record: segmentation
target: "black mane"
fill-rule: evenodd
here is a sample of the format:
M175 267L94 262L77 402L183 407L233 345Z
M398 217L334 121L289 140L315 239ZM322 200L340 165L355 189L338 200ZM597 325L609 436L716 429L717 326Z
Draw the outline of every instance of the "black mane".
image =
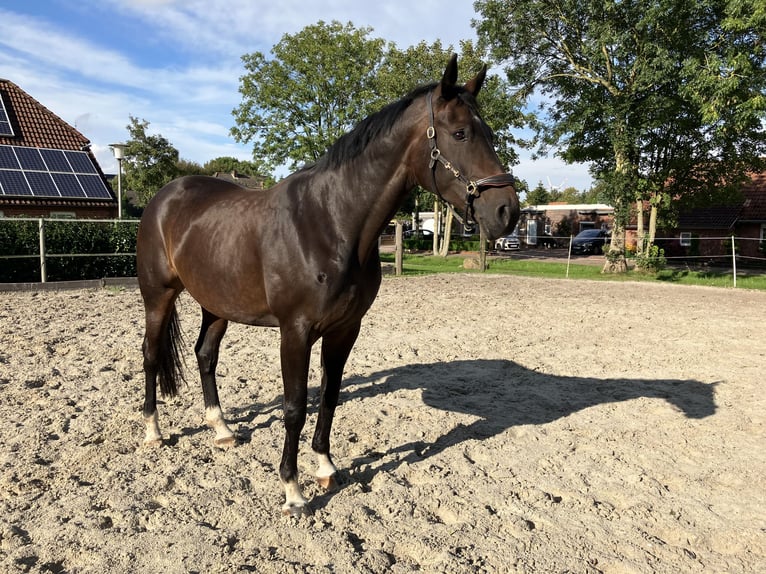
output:
M336 168L359 156L373 140L389 131L404 111L411 105L413 101L435 88L437 84L433 83L418 87L399 100L388 105L365 118L349 132L339 138L317 162L313 167L320 169L329 169Z

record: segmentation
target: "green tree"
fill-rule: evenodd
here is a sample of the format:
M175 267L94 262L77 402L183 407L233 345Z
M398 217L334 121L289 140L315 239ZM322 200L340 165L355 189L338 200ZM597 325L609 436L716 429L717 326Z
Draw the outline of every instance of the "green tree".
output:
M760 169L766 149L766 132L764 128L766 76L766 11L761 0L643 0L574 2L570 0L478 0L474 5L483 18L477 25L480 41L490 49L496 61L504 63L508 79L525 98L538 93L544 99L536 127L542 152L556 145L566 161L590 162L595 177L602 182L601 197L616 208L612 247L604 270L624 270L623 233L633 202L650 199L654 208L671 204L670 198L681 198L685 201L709 201L714 194L738 184L749 169Z
M444 48L438 40L430 45L424 42L403 50L381 39L371 38L372 28L355 29L352 24L318 22L293 35L286 35L271 49L271 59L258 52L243 56L247 73L241 78L240 87L243 102L234 110L235 126L231 131L236 140L254 143L253 157L257 166L270 169L287 164L290 170L318 159L336 139L351 129L367 115L400 98L417 86L438 80L444 72L444 66L454 51L451 46ZM483 116L495 133L495 141L501 161L510 166L518 161L510 127L523 125L519 104L509 96L505 80L497 76L489 76L485 82L480 98ZM472 42L461 42L461 69L464 81L476 74L483 64L479 53ZM415 190L400 211L411 212L429 209L434 199L423 190Z
M177 168L177 177L188 175L198 175L206 173L203 167L199 163L189 160L183 159L179 159L176 164Z
M536 187L527 194L524 202L526 206L537 205L547 205L550 201L550 195L548 191L545 187L542 181L539 181Z
M242 160L229 156L222 156L208 161L204 164L203 169L204 173L211 175L217 172L229 173L235 171L252 176L263 175L258 169L254 162L246 160Z
M150 135L146 133L150 122L130 116L130 123L127 127L130 138L126 143L125 156L123 163L125 188L134 192L136 196L136 202L139 207L144 207L159 189L176 177L179 172L178 164L179 156L177 149L172 146L168 140L160 135Z
M371 28L355 29L351 23L344 25L336 21L328 24L321 21L292 35L287 34L271 49L271 59L259 51L242 56L246 72L240 79L241 103L234 111L235 125L230 132L238 142L254 143L253 157L258 166L268 174L283 164L294 170L304 163L317 160L336 139L348 131L370 112L375 99L374 78L383 56L384 40L368 38Z

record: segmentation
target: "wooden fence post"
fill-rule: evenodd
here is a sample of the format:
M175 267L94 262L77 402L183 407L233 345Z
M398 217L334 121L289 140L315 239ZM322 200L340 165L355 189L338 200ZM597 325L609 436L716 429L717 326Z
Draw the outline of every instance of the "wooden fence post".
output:
M395 275L400 277L403 273L403 225L402 221L397 220L395 224Z

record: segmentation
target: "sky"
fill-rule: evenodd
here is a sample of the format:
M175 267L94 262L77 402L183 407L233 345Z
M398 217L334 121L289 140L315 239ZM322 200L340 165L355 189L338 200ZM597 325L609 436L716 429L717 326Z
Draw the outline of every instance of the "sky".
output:
M239 78L245 73L240 56L257 51L267 55L285 34L294 34L310 24L335 21L372 28L371 36L395 43L399 49L440 40L443 46L458 47L461 40L477 38L471 21L477 18L471 0L452 1L446 10L444 0L378 0L370 3L357 0L90 0L4 0L0 6L0 77L11 81L79 131L92 142L92 149L105 173L116 173L118 168L108 144L127 141L130 116L150 122L149 134L162 134L179 152L181 158L202 164L221 155L251 160L252 145L240 145L228 134L235 121L231 111L240 104ZM512 171L532 188L538 184L587 189L593 184L586 165L567 165L553 156L533 161L528 151L519 150L521 161ZM413 86L402 86L403 95Z

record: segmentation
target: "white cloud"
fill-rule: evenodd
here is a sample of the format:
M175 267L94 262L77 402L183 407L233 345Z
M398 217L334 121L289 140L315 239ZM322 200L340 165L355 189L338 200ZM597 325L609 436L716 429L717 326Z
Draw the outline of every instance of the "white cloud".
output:
M0 67L1 73L88 137L104 171L113 173L117 168L107 144L126 139L129 115L150 121L150 133L161 133L176 147L183 158L202 163L220 155L250 158L250 146L240 146L228 134L233 122L231 111L240 103L239 78L244 72L240 56L255 51L266 53L286 34L294 34L311 23L336 20L374 28L372 36L395 42L400 48L440 39L445 46L476 37L470 22L475 15L470 1L454 3L445 9L443 0L381 0L372 4L353 0L256 2L243 0L80 0L78 8L93 18L102 18L106 30L122 20L135 42L132 46L110 41L110 36L86 36L38 9L39 17L26 16L0 7ZM567 177L569 184L585 189L591 184L585 166L566 166L552 158L532 162L527 158L513 171L532 186L549 176L556 183Z

